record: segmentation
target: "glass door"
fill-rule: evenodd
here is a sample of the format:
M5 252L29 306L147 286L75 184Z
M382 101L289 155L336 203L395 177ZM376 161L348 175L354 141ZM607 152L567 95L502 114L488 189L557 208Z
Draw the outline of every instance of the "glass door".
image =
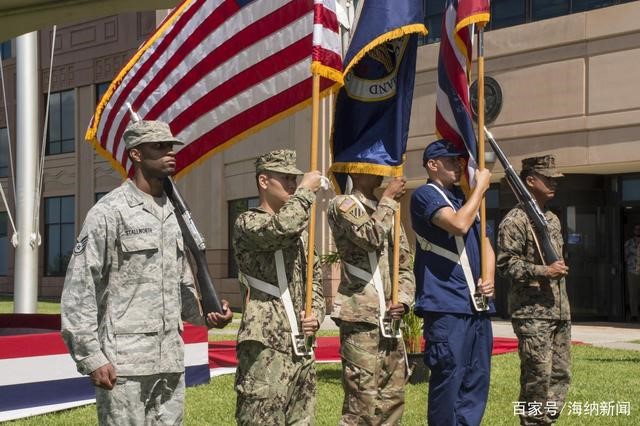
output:
M609 254L610 248L608 243L614 233L612 227L612 211L603 206L586 206L567 206L563 208L563 232L565 241L564 258L570 269L567 279L567 289L571 305L573 320L579 320L610 319L612 308L612 287L610 258Z

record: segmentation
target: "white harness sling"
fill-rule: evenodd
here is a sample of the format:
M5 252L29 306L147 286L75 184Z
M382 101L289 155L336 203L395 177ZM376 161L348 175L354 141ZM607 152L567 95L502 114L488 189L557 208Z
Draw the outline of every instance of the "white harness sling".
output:
M462 268L475 310L479 312L486 311L490 308L482 296L478 297L476 290L476 285L474 281L463 237L459 236L455 236L457 254L433 243L416 233L416 239L421 248L426 252L430 251L455 263L459 264ZM452 209L456 211L455 207L443 191L435 185L430 183L429 185L439 192Z
M268 294L281 300L283 304L288 321L290 325L294 351L298 356L310 355L312 350L306 347L304 341L304 336L300 334L298 327L297 316L292 301L288 285L283 254L282 250L278 250L274 253L278 283L277 286L248 275L241 272L239 279L247 285Z
M379 319L381 331L384 337L400 337L401 333L400 328L392 329L389 325L388 319L385 315L386 311L386 303L383 283L379 267L379 262L377 254L373 251L368 251L368 257L371 273L342 260L346 270L349 274L358 278L372 285L375 289L378 295L379 311ZM363 211L366 211L362 203L355 196L350 197L356 202Z

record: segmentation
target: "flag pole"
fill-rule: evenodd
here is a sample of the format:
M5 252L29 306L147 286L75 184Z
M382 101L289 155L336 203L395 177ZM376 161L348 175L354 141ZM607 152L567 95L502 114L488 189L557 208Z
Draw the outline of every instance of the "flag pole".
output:
M309 227L308 230L308 253L306 275L305 312L305 319L311 315L312 307L314 264L314 255L316 219L316 202L314 200L311 206ZM310 170L317 170L318 166L318 121L320 78L319 73L313 73L312 100L311 140L310 166Z
M399 281L399 263L400 253L401 221L401 208L399 204L394 216L394 244L393 248L394 252L393 257L393 270L392 293L391 303L395 305L398 303Z
M400 201L398 201L398 206L394 214L394 227L393 264L393 273L391 301L392 305L398 304L399 282L400 244L401 234L401 208ZM395 335L399 328L399 321L394 324L392 322L392 331ZM401 172L403 175L403 166L400 167Z
M398 206L394 213L393 240L392 276L391 299L391 304L394 305L398 303L399 283L400 244L401 234L401 207L399 203ZM382 335L388 338L397 338L401 337L400 328L400 320L395 320L387 316L385 312L380 312L380 323ZM403 162L400 166L400 173L403 174L403 166L405 158L403 157Z
M393 251L393 273L391 301L392 304L398 304L399 282L399 269L400 249L401 227L401 210L400 201L398 201L398 207L394 214L394 240ZM400 165L401 177L404 173L404 157L403 162L401 166Z
M478 134L478 166L481 171L485 168L485 135L484 131L485 113L484 75L484 48L483 44L484 26L484 22L478 23L477 46L478 75L477 82L477 97L478 101L477 112L478 118L477 122ZM480 232L481 262L481 277L484 282L487 278L487 258L486 235L486 209L485 196L483 196L481 201L480 210Z

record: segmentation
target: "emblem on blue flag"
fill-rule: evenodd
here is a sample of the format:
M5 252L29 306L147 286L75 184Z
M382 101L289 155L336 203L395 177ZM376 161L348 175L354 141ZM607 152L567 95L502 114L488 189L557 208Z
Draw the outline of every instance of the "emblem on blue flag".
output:
M344 67L345 73L344 84L337 96L331 146L333 163L329 171L337 191L344 192L348 173L363 173L387 176L399 176L402 172L401 168L406 147L414 84L418 35L428 33L423 24L422 2L414 0L369 0L364 3L345 58Z

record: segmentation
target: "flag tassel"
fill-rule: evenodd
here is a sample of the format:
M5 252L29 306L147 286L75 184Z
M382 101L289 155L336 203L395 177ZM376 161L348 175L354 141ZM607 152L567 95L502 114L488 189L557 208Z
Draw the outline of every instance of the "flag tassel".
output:
M374 48L384 43L401 37L407 35L418 34L426 36L428 32L424 24L414 23L397 28L381 35L372 40L355 55L346 66L344 70L344 75L347 75L356 64L370 51Z

